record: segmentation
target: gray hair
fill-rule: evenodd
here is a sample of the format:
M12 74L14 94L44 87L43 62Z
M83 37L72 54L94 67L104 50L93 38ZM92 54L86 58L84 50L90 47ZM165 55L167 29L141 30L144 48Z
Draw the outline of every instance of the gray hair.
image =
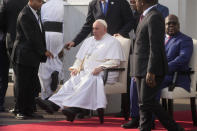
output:
M99 22L101 24L106 28L107 28L107 24L105 20L101 19L98 19L94 22Z

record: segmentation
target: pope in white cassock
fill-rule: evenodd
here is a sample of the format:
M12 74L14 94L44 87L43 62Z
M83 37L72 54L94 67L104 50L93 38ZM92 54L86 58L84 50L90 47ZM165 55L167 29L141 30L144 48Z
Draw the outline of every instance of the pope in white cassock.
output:
M76 56L76 60L73 66L69 68L71 72L71 77L56 94L52 95L48 100L43 100L39 98L37 100L38 105L49 113L52 113L60 108L62 109L63 114L67 116L67 121L73 121L76 114L80 112L80 108L95 110L105 108L107 103L104 89L103 76L103 69L111 67L118 67L121 61L125 61L125 56L119 41L107 33L106 34L107 29L107 25L105 21L99 19L94 22L93 27L93 36L86 39L83 43ZM117 80L118 76L118 72L114 72L108 75L108 83L113 83Z
M52 95L54 91L55 91L57 87L59 71L60 73L62 70L63 65L61 60L60 59L60 54L62 54L63 49L64 45L63 40L63 28L64 8L64 4L63 0L49 0L42 6L41 11L41 17L45 30L46 42L47 50L48 50L54 55L54 59L47 59L46 63L41 63L39 69L38 75L40 80L41 86L41 95L42 99L45 99Z

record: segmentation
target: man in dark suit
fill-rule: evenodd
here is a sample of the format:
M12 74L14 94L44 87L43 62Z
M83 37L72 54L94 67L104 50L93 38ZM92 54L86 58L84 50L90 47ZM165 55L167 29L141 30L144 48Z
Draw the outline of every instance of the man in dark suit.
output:
M168 131L184 131L184 129L177 124L161 106L156 99L157 94L159 90L159 86L160 86L167 71L167 62L164 45L165 25L164 19L162 15L154 6L158 0L136 0L137 10L142 13L140 21L136 33L136 38L134 50L134 69L132 73L136 81L138 94L140 111L140 131L151 131L152 113L156 115L159 120Z
M35 103L35 91L37 84L37 78L38 70L40 62L45 62L47 58L48 57L53 58L53 56L50 52L46 50L45 35L44 36L45 33L43 27L41 23L40 16L38 16L36 12L39 10L42 4L42 0L29 0L28 6L27 4L20 13L17 20L16 33L16 39L14 43L13 51L14 53L14 57L13 59L15 68L16 80L15 85L17 94L16 103L16 104L18 108L18 112L16 115L16 119L25 119L38 117L42 117L37 115L34 112L33 106Z
M86 20L86 21L81 30L76 36L73 40L72 42L68 42L65 46L68 50L69 49L74 46L76 46L81 42L91 33L92 29L93 22L98 19L103 19L107 22L108 26L108 28L107 32L112 35L116 36L117 35L121 35L124 37L129 38L129 33L134 26L135 21L134 23L132 12L128 3L127 0L92 0L89 4L87 17ZM127 116L129 111L129 95L125 93L126 94L122 94L121 107L121 112L125 112L125 116Z
M4 111L4 101L6 92L8 85L8 76L10 60L9 59L12 49L15 38L16 32L16 21L19 13L26 4L27 4L28 0L3 0L2 3L2 5L0 7L0 27L3 32L4 38L2 42L1 40L0 55L0 61L3 61L0 67L0 107L0 111Z
M139 110L138 101L137 90L136 83L134 78L131 78L130 91L130 115L132 119L128 122L122 125L120 125L124 128L135 128L139 126ZM137 11L136 4L135 0L130 0L131 8L132 6L133 15L136 21L136 28L134 28L135 33L137 31L135 30L137 27L139 21L140 15L139 11L138 13ZM156 0L156 2L154 6L163 16L164 18L168 16L169 14L169 9L165 6L158 3L158 0ZM132 61L133 50L131 51L129 52L131 52L130 59ZM155 127L154 121L152 124L152 129L156 128ZM132 46L132 49L134 49L134 43ZM134 65L132 64L132 62L130 66ZM132 67L131 68L132 70Z

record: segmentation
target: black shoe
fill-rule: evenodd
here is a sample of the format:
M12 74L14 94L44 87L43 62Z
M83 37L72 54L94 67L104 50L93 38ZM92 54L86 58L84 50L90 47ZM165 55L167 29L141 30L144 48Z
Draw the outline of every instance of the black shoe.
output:
M81 111L82 112L78 114L77 117L77 118L82 119L86 117L84 116L89 116L90 114L90 110L86 109L82 109Z
M133 119L129 121L129 122L122 125L120 126L126 129L138 128L139 124L139 118L131 118Z
M17 113L15 117L16 119L20 120L24 120L30 118L26 115L21 113Z
M62 112L67 118L67 121L73 122L77 113L73 111L69 108L65 108L67 109L63 109Z
M11 108L13 109L8 110L8 112L16 115L18 112L15 108Z
M37 113L34 113L26 115L30 118L35 119L41 119L45 118L41 115L35 114Z
M47 100L42 100L41 98L37 98L35 99L37 104L44 110L48 113L51 114L55 113L54 112L54 111L53 107L51 103L52 103L50 100L50 102Z

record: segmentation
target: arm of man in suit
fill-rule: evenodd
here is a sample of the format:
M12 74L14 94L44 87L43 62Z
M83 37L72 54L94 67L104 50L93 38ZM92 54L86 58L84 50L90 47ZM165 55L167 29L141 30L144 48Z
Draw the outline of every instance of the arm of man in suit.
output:
M40 34L39 35L37 31L39 31L34 28L37 27L33 25L37 24L36 22L32 20L29 16L26 15L28 14L24 14L19 17L22 17L18 19L20 20L18 20L21 27L27 40L31 41L32 45L32 48L34 48L35 52L42 58L46 57L46 55L51 56L50 53L48 53L46 54L47 51L45 46L43 41L43 43L41 43L42 37ZM39 29L39 26L38 27Z
M125 35L129 33L131 30L132 29L134 28L135 22L134 18L133 17L132 11L129 4L126 0L121 0L120 2L121 8L120 6L121 10L122 18L124 22L124 24L121 29L120 29L118 33L123 36L125 37Z
M168 63L168 72L171 73L178 71L181 71L179 70L183 67L182 66L188 65L191 57L192 56L193 48L193 44L192 39L186 39L188 40L184 40L181 42L179 48L180 46L179 54L175 59L169 62Z
M158 67L158 63L162 63L161 62L163 59L162 52L165 53L164 46L164 41L165 29L165 25L163 16L156 14L157 15L153 15L148 22L148 30L150 47L150 51L148 64L146 80L147 84L151 87L155 87L153 86L156 85L155 79L155 75L157 71L158 71L160 67Z
M86 21L81 30L73 40L74 41L66 43L65 47L66 49L70 49L71 47L76 46L81 42L89 35L92 30L92 26L94 21L95 21L95 19L93 15L93 6L90 2L88 9L88 13L87 16Z

